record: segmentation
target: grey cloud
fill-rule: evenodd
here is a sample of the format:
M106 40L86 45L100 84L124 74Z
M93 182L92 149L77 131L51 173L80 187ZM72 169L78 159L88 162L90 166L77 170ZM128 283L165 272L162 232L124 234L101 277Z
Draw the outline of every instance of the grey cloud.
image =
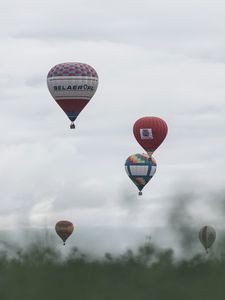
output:
M46 85L46 80L44 80L42 74L38 75L40 74L37 74L30 77L31 78L26 79L25 84L31 87L37 87L41 86Z
M200 243L198 239L198 234L201 227L207 225L213 226L218 233L224 230L224 224L220 222L224 217L224 210L220 211L220 205L222 205L224 198L220 192L214 192L207 190L200 192L194 191L192 188L192 192L184 193L177 192L177 195L174 195L173 199L174 200L170 202L171 206L167 216L168 216L168 229L174 237L176 241L181 247L184 256L189 257L198 249L200 249ZM223 243L222 236L218 235L217 238L218 238L215 244L221 245ZM219 249L219 246L214 245L215 250Z
M184 111L179 113L181 115L197 116L206 115L210 116L211 115L216 115L215 117L219 116L220 115L224 114L225 108L225 106L221 105L209 104L211 105L203 105L195 109L191 110Z
M112 4L108 5L102 1L84 4L79 2L76 6L68 1L66 1L64 7L56 7L52 1L51 9L46 11L44 9L45 5L40 5L34 11L32 4L23 6L27 8L22 12L20 16L24 20L15 27L9 25L8 31L11 36L22 38L53 39L67 39L105 41L109 41L147 45L154 47L158 43L158 49L162 45L160 40L164 40L163 46L170 48L174 46L176 52L176 44L181 46L188 40L193 44L198 43L198 39L204 37L206 41L209 36L214 40L215 34L223 36L224 20L221 12L224 8L224 4L219 1L217 3L209 1L205 4L208 9L204 10L193 1L180 5L179 1L173 1L168 4L153 3L148 1L143 1L141 6L137 7L136 2L132 2L124 1L123 3L116 1ZM215 16L214 22L208 22Z
M190 206L192 206L195 201L195 195L190 193L191 194L182 194L175 196L171 205L171 209L168 215L168 220L169 226L175 234L178 239L180 239L179 241L184 251L187 252L191 251L193 247L193 244L196 244L196 238L193 233L197 236L198 227L197 227L191 214L189 211Z

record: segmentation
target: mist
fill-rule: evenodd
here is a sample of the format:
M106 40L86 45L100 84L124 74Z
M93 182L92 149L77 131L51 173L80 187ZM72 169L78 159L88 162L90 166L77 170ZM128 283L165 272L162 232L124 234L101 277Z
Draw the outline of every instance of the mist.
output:
M189 193L176 193L167 211L166 226L159 228L148 227L138 228L112 228L108 227L84 228L77 228L64 247L59 237L54 233L53 228L24 228L16 232L9 231L1 232L0 237L0 299L7 300L19 299L23 300L32 299L79 299L86 300L117 299L134 300L138 299L171 300L209 299L222 300L225 292L223 281L225 273L225 238L223 225L221 221L224 216L224 197L222 191L202 193L193 191ZM217 232L217 239L207 255L198 238L198 232L202 224L213 225ZM130 207L128 196L125 194L121 204L133 218L138 207L133 203ZM200 211L193 213L195 209L201 207L203 202L205 211L213 209L213 213L207 216Z

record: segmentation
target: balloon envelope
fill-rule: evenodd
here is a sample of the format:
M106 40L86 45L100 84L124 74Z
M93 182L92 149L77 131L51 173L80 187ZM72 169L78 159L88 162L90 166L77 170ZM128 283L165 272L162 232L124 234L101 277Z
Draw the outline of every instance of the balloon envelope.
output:
M144 187L150 180L153 176L155 174L157 165L155 160L152 156L151 158L146 154L135 154L128 157L125 163L125 169L127 174L140 191L139 195L141 195L141 192Z
M154 151L158 148L165 138L167 134L168 130L168 128L166 122L160 118L151 116L149 117L143 117L137 120L134 125L133 128L133 132L136 139L139 144L145 149L147 153L148 153L150 157Z
M76 62L69 62L67 63L62 63L55 66L50 70L47 76L47 82L48 88L51 94L55 100L62 109L73 123L79 114L88 103L95 93L98 85L98 77L97 73L94 68L87 64Z
M206 250L211 247L214 242L216 238L216 232L214 228L210 226L205 226L201 228L199 232L199 237L200 241Z
M74 229L74 227L72 223L69 221L64 220L57 222L55 226L55 230L59 237L60 237L63 241L65 245L65 242L72 233Z

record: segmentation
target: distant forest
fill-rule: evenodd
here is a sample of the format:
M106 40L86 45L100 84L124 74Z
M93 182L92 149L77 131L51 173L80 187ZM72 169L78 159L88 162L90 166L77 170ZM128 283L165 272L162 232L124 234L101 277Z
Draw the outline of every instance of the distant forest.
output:
M159 250L151 244L143 245L134 254L130 249L120 256L114 257L111 253L106 253L103 259L94 259L80 252L77 248L73 248L67 257L63 258L60 252L48 246L44 247L36 243L23 250L16 249L13 256L7 257L7 251L0 251L0 300L7 300L86 300L165 300L224 300L225 290L225 254L221 254L219 258L211 254L207 255L203 252L188 260L176 261L172 250Z

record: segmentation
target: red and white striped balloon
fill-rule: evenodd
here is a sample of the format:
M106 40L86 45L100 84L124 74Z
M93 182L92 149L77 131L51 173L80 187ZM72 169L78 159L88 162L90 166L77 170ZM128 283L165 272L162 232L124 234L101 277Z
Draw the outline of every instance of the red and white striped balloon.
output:
M76 62L70 62L66 63L62 63L55 66L50 70L47 76L47 82L48 88L52 96L65 113L72 123L70 128L75 128L75 125L73 123L77 117L84 108L88 103L95 93L98 85L98 77L97 73L94 68L87 64Z

